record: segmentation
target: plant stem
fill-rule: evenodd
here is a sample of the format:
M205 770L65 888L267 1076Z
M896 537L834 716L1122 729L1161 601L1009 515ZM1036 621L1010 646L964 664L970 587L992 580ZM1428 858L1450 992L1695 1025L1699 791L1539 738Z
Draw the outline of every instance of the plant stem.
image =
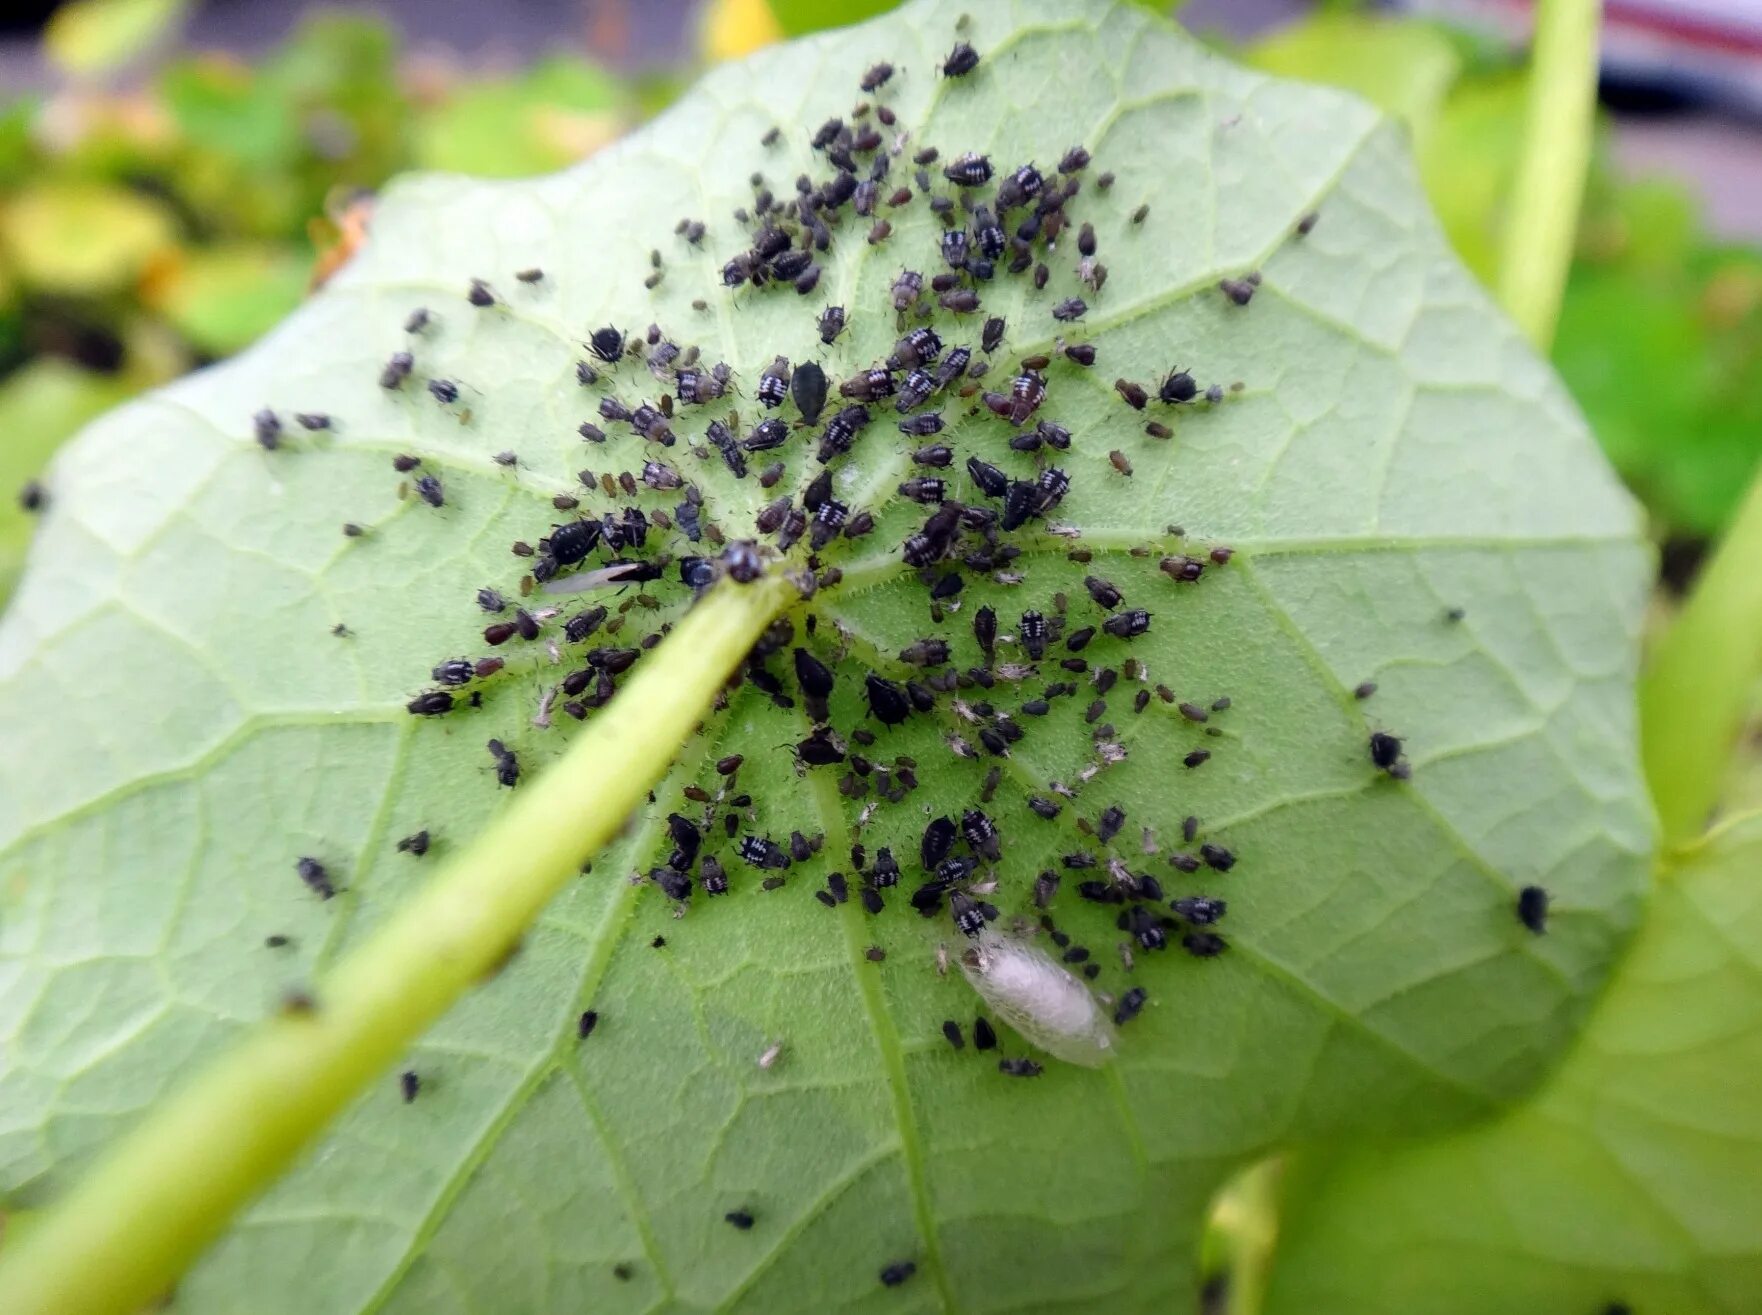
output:
M1639 688L1643 762L1667 848L1692 840L1709 823L1762 659L1762 479L1760 469L1722 542L1702 572L1686 605L1653 649Z
M379 1077L438 1016L494 970L553 896L625 823L707 711L727 676L795 592L783 580L769 577L748 585L721 584L701 600L559 760L515 795L512 803L381 930L347 956L317 989L311 1010L284 1008L148 1117L0 1256L0 1309L12 1315L81 1315L138 1311L165 1292L242 1205L261 1191L365 1086Z
M1599 0L1539 0L1536 10L1526 121L1526 141L1503 230L1498 286L1500 301L1538 350L1547 351L1553 338L1573 248L1592 144L1598 68Z
M1276 1155L1244 1168L1226 1183L1212 1204L1202 1241L1202 1272L1207 1282L1220 1275L1226 1283L1225 1309L1232 1315L1258 1315L1262 1308L1279 1228L1282 1181L1285 1171L1285 1158Z

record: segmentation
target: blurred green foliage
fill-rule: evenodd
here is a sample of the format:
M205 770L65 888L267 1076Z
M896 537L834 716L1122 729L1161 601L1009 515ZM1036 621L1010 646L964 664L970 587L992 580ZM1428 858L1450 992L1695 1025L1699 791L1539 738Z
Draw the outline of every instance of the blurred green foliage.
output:
M57 13L43 46L63 85L0 110L0 425L7 437L0 445L0 599L26 534L11 491L40 468L58 442L99 410L209 360L238 351L289 313L318 276L357 242L370 212L356 200L402 170L425 167L497 176L550 171L590 153L634 122L652 96L582 57L562 54L512 73L463 75L435 60L408 57L383 21L355 14L315 13L255 66L216 53L176 53L132 92L111 91L107 77L146 49L171 47L184 6L176 0L81 0Z

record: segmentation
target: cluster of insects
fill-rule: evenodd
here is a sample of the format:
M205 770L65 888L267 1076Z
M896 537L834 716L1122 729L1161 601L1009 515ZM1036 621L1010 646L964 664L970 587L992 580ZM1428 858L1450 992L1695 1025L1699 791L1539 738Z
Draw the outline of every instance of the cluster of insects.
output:
M716 759L713 785L690 785L665 818L664 857L636 875L682 917L694 902L785 888L797 867L838 859L812 896L834 911L855 900L871 918L899 908L933 924L936 971L955 964L991 1014L1037 1051L1078 1066L1104 1064L1155 999L1136 968L1145 955L1213 960L1227 953L1225 879L1242 857L1190 815L1169 844L1109 795L1107 771L1129 755L1108 695L1129 690L1133 717L1158 702L1195 737L1177 770L1201 771L1223 744L1231 698L1181 699L1133 650L1234 555L1226 544L1156 549L1160 593L1123 589L1059 516L1080 463L1089 478L1131 479L1128 452L1083 465L1084 436L1056 417L1060 385L1105 363L1103 347L1080 336L1109 279L1090 204L1105 204L1114 180L1077 144L1047 167L914 142L886 94L907 71L879 63L860 76L862 99L849 114L801 129L816 170L776 184L755 171L752 198L731 215L739 233L704 292L740 310L754 298L799 299L823 350L815 360L775 354L751 378L643 317L586 328L573 380L582 404L580 489L552 496L554 515L511 544L518 579L481 587L469 602L484 626L478 653L438 653L407 711L462 729L487 699L531 697L533 734L592 717L701 590L785 570L802 596L749 653L735 681L801 718L791 751L798 775L825 774L859 819L847 837L830 839L777 800L741 788L742 755ZM931 625L896 653L864 651L830 607L857 552L886 554L895 578L921 586ZM1228 405L1233 385L1204 382L1177 361L1085 390L1164 443L1182 420ZM377 367L377 387L446 409L462 403L458 381L422 375L423 344L441 315L493 314L503 298L491 279L461 278L459 307L413 309L400 326L407 342ZM1070 777L1027 785L1008 769L1018 745L1061 704L1081 708L1089 753ZM833 251L852 241L896 255L900 270L870 304L814 305ZM920 762L883 738L905 724L929 726L975 785L969 798L918 799ZM1038 871L1016 870L996 805L1007 774L1028 815L1065 838L1061 857ZM941 1024L952 1049L993 1052L1002 1077L1038 1078L1047 1066L1006 1046L989 1017ZM1082 570L1082 593L1037 589L1025 547L1053 543ZM438 512L450 504L445 479L413 454L392 459L406 496ZM751 480L764 492L751 523L737 523L703 492L693 470L708 468L718 486ZM1402 783L1412 771L1401 737L1379 727L1358 748L1367 769ZM486 774L506 790L522 783L522 746L488 737ZM845 473L877 467L871 448L900 459L898 476L861 506ZM892 346L877 358L852 362L843 343L853 324L884 320ZM933 72L947 79L982 77L983 55L962 41ZM674 234L695 249L725 239L715 216L681 218ZM1216 284L1233 314L1248 308L1262 279L1247 271ZM272 452L289 440L288 421L266 409L251 419L256 442ZM1004 585L1021 606L964 605L968 580ZM339 892L320 858L299 857L296 872L316 897ZM1530 886L1516 903L1522 926L1545 931L1547 893ZM902 216L928 210L931 241L906 251ZM879 1271L887 1286L907 1282L916 1264L897 1259ZM413 859L430 852L427 829L396 842ZM330 427L330 416L299 413L290 422L309 432ZM723 1217L741 1232L759 1223L745 1206ZM764 159L784 141L780 127L755 144ZM582 1041L601 1023L591 1009L576 1022ZM405 1072L401 1095L416 1101L422 1082ZM1044 295L998 295L1011 280ZM518 453L497 452L495 463L517 472ZM548 276L525 268L513 278L534 285Z

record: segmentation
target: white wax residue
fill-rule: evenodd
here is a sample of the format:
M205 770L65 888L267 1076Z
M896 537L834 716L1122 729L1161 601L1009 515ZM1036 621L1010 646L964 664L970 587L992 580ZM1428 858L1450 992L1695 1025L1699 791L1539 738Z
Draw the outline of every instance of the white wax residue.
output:
M1117 1044L1113 1029L1098 1001L1084 984L1031 943L999 935L987 927L961 957L961 965L969 983L999 1017L1032 1044L1062 1060L1087 1067L1099 1067L1111 1057Z

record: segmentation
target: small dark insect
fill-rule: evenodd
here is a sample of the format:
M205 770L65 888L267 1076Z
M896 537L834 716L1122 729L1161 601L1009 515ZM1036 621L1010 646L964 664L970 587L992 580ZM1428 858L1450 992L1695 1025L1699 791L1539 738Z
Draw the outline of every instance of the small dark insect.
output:
M1202 958L1216 957L1227 948L1227 943L1222 936L1212 932L1194 931L1185 934L1182 938L1182 944L1189 954Z
M791 395L804 423L810 425L817 423L827 397L827 382L825 374L817 363L805 362L797 366L790 380Z
M578 1040L585 1040L591 1035L600 1019L596 1010L585 1010L579 1017L577 1024L577 1034Z
M1300 217L1295 227L1296 236L1307 236L1312 230L1319 219L1319 212L1311 211Z
M870 883L877 888L889 888L897 885L900 873L897 863L889 847L880 847L877 851L875 864L870 874Z
M725 871L718 860L713 856L706 855L703 859L700 868L700 879L706 894L712 896L718 896L728 893L729 882Z
M1209 925L1216 922L1224 915L1226 908L1226 901L1219 899L1195 896L1178 898L1171 902L1171 907L1178 916L1194 925Z
M496 296L485 280L474 278L470 281L468 296L469 303L476 307L487 307L495 304Z
M920 855L922 866L928 871L934 871L948 857L957 834L955 825L951 819L943 816L934 819L926 826L920 845Z
M34 514L41 511L46 504L47 496L46 491L39 481L33 479L27 481L21 488L18 495L18 504L23 511Z
M923 285L923 277L921 273L910 270L902 270L891 286L892 305L896 311L905 311L915 303L921 294Z
M1131 638L1143 635L1150 628L1151 614L1145 609L1134 609L1111 616L1103 623L1103 629L1109 634L1119 638Z
M872 93L889 81L894 72L894 66L886 62L879 62L867 70L860 82L861 90L865 93Z
M1516 910L1519 921L1531 932L1538 935L1545 934L1550 900L1548 893L1543 887L1528 884L1520 890L1516 903Z
M506 788L514 788L518 784L520 769L517 754L505 746L501 740L492 738L487 743L486 748L496 763L496 773L499 784Z
M438 508L444 505L445 500L443 484L438 477L426 474L418 477L414 482L414 488L423 501L432 507Z
M994 172L987 156L969 152L960 156L943 169L944 177L961 187L979 187L988 182Z
M593 355L606 364L616 364L621 358L624 348L624 335L614 326L608 325L592 331L587 346Z
M1084 585L1092 600L1102 607L1110 610L1119 606L1123 601L1123 597L1118 588L1109 581L1090 574L1084 578Z
M421 830L399 840L396 845L397 852L406 853L418 858L425 856L430 847L430 833L426 830Z
M916 1273L917 1266L912 1260L890 1262L881 1269L879 1275L881 1283L887 1287L896 1287L904 1283Z
M629 1263L619 1262L612 1267L612 1274L620 1281L629 1281L634 1272L633 1268ZM774 128L768 136L776 134L778 130Z
M846 320L845 309L841 306L828 306L822 312L818 320L818 329L821 341L829 346L845 328Z
M754 452L771 450L781 446L788 440L789 432L786 422L778 418L770 418L758 424L748 436L741 440L741 447L748 452Z
M1149 212L1149 206L1147 202L1137 207L1132 214L1131 221L1134 225L1142 224Z
M454 705L454 696L449 692L442 690L423 692L408 702L406 706L410 713L421 716L437 716L450 712Z
M1048 628L1044 616L1036 611L1025 611L1022 616L1018 629L1018 635L1028 656L1037 662L1044 654L1048 636Z
M1025 1057L1020 1059L1001 1059L997 1061L997 1071L1006 1077L1017 1078L1037 1078L1046 1070L1032 1060Z
M400 1075L400 1088L403 1101L407 1104L413 1103L419 1092L421 1083L419 1075L413 1070L405 1070Z
M518 270L515 276L518 281L529 284L537 283L543 279L543 270L535 267Z
M1121 378L1116 380L1114 387L1124 401L1135 409L1143 410L1147 404L1148 396L1144 388L1139 384Z
M737 1209L725 1213L724 1220L737 1229L744 1231L749 1230L753 1227L755 1220L754 1216L746 1209Z
M962 813L961 832L969 846L977 853L988 860L995 862L1001 858L1000 837L995 824L985 813L970 809Z
M944 501L946 486L942 479L928 476L919 476L903 481L898 487L899 494L922 504L939 504Z
M1234 866L1236 858L1232 851L1222 846L1207 842L1201 845L1200 854L1206 865L1220 872L1227 872Z
M1145 423L1145 431L1148 436L1158 439L1168 439L1172 437L1173 432L1167 425L1154 421Z
M978 1050L991 1050L996 1048L997 1040L995 1032L988 1020L981 1016L975 1018L973 1029L974 1046Z
M977 67L980 57L970 44L963 42L958 42L943 63L941 70L944 77L953 77L964 76Z
M965 1048L965 1040L962 1030L958 1022L954 1020L945 1020L942 1025L943 1034L953 1048L958 1051Z
M325 867L319 860L309 857L301 857L296 861L295 868L302 881L324 901L335 897L336 889Z
M1238 306L1246 306L1253 297L1255 290L1255 283L1247 279L1237 279L1227 278L1219 281L1218 287L1232 303Z
M982 349L988 354L995 352L1002 342L1006 329L1006 320L1001 317L992 317L986 321L982 331L981 340Z
M411 312L404 323L404 331L409 334L418 334L430 323L430 312L425 308L418 307Z
M1087 305L1082 299L1073 297L1064 300L1055 305L1051 313L1054 319L1061 322L1075 321L1087 312Z
M253 416L253 427L255 440L265 451L272 451L278 448L282 431L282 423L274 411L264 407Z
M1401 769L1402 742L1400 738L1386 732L1376 731L1370 735L1368 745L1371 760L1376 767L1393 775L1399 774Z
M1191 374L1183 370L1176 369L1170 371L1159 384L1158 395L1161 401L1168 404L1178 404L1192 401L1197 394L1197 385Z
M1211 757L1210 751L1202 749L1194 749L1183 757L1183 764L1190 769L1199 767Z
M752 866L762 869L787 869L791 864L790 855L770 839L749 834L742 837L736 852L742 860Z

